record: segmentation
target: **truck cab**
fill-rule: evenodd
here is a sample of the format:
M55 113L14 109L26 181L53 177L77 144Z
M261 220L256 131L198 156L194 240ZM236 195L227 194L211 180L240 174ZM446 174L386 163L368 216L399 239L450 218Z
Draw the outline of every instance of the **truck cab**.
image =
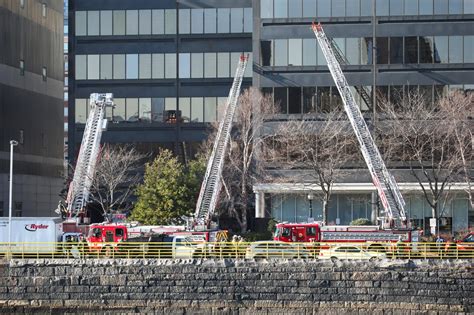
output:
M116 248L117 243L127 240L127 228L125 225L113 224L94 224L90 226L89 233L87 237L87 241L89 245L90 250L95 251L102 251L107 250L112 248Z

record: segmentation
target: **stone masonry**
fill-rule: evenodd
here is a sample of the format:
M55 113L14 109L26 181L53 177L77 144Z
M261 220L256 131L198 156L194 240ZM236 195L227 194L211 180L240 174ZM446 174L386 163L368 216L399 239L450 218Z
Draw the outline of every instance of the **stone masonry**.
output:
M168 314L345 314L434 314L474 313L474 284L473 261L427 261L345 262L290 260L148 260L131 259L63 260L4 260L0 266L0 312L7 313L113 313L134 312Z

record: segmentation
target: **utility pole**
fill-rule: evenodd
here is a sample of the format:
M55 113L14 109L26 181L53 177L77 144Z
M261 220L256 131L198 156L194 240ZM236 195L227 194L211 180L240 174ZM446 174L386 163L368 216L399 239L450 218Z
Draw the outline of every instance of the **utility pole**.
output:
M18 141L14 140L10 140L10 169L9 180L10 178L9 185L9 216L8 235L9 251L11 255L11 236L12 216L12 202L13 178L13 154L14 146L18 146Z

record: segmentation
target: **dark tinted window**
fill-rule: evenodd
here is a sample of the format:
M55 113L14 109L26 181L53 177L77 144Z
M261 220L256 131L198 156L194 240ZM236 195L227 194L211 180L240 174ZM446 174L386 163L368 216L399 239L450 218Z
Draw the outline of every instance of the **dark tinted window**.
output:
M316 228L314 227L308 227L307 226L306 231L307 236L315 236L316 234Z
M272 51L271 52L272 42L270 41L261 41L261 44L262 66L269 66L271 65Z
M124 230L120 228L121 229L116 229L116 230L115 232L117 237L123 237L124 235Z
M287 88L285 87L281 87L279 88L275 88L274 91L274 104L279 108L281 113L286 114L287 112Z
M393 37L391 38L390 39L390 63L393 64L399 64L403 63L403 37Z
M301 88L297 87L292 87L290 88L289 89L289 114L297 114L301 113Z
M405 63L417 63L418 61L418 42L417 37L405 37Z

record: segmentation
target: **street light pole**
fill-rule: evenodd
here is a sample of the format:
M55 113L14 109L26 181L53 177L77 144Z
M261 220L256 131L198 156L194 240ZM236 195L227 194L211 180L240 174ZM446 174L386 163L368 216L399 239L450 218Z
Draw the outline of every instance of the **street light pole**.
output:
M314 195L311 193L309 193L307 197L309 201L309 217L308 222L312 222L313 221L312 200L314 199Z
M12 200L13 180L13 152L14 146L18 146L18 142L14 140L10 140L10 175L9 180L10 178L9 185L9 215L8 236L8 240L10 252L11 254L11 240L12 210Z

